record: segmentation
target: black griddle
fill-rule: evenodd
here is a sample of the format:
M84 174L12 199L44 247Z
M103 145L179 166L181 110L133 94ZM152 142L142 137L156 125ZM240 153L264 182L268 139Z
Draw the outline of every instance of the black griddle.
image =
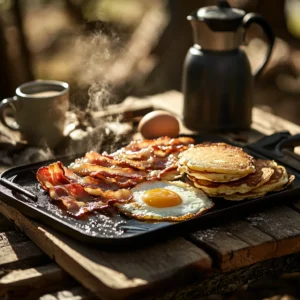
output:
M70 216L51 201L47 193L40 186L36 179L35 175L38 168L51 163L58 159L13 168L6 171L0 176L0 200L17 209L22 213L39 221L80 241L94 245L113 246L134 246L186 232L214 225L231 218L252 212L260 208L276 204L281 201L286 201L300 195L300 159L293 151L294 147L300 145L300 135L291 136L288 132L281 132L273 135L264 137L256 143L243 147L245 151L256 158L272 159L285 166L288 172L295 175L295 181L286 190L270 193L263 197L251 200L237 201L226 201L217 198L212 200L216 203L212 209L197 217L182 222L145 222L129 218L118 213L106 214L96 212L83 219L78 220ZM191 136L199 143L204 141L223 142L236 145L217 136ZM75 159L75 156L60 159L66 166Z

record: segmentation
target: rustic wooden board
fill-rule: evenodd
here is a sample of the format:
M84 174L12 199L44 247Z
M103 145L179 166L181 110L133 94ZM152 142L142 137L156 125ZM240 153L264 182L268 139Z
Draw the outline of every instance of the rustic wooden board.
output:
M214 295L218 294L223 295L231 292L243 285L251 283L252 281L256 281L267 276L271 278L274 276L279 277L282 273L299 272L300 268L300 253L299 252L290 255L267 260L242 268L228 272L224 272L218 269L214 269L211 275L201 280L195 279L192 283L184 285L184 287L174 286L172 290L159 293L154 295L149 294L139 299L150 300L156 300L192 299L211 300L215 299ZM223 299L244 299L235 293L235 297L225 295L224 297L220 296ZM263 299L258 297L256 293L255 295L248 294L246 299ZM271 299L266 295L264 299ZM271 288L275 288L274 283ZM217 296L216 299L220 299ZM275 300L276 298L271 298Z
M27 286L31 285L36 284L40 285L42 280L48 284L54 281L58 282L62 280L67 280L68 276L59 266L54 263L50 263L40 267L27 269L20 269L14 270L5 275L0 278L0 290L7 289L5 290L15 288L22 286Z
M215 258L216 266L220 268L221 270L226 272L250 265L272 257L276 247L276 243L273 238L252 226L248 222L242 221L235 222L232 222L227 225L215 227L209 229L197 231L193 233L189 234L189 239L201 247L202 247Z
M189 235L190 240L206 250L216 258L217 266L226 272L241 268L261 261L294 253L300 251L300 214L295 210L286 206L280 205L251 215L242 221L235 221L225 225L195 232Z
M154 288L156 284L175 278L179 279L182 273L182 277L209 270L211 266L211 259L205 252L182 238L179 238L136 250L118 252L117 254L110 251L102 251L95 248L88 247L33 221L29 220L16 210L0 202L0 212L8 218L13 219L16 225L20 228L42 249L61 266L85 286L103 299L117 299L125 297L148 288Z
M66 290L61 290L54 293L48 294L46 294L39 298L39 300L94 300L95 296L90 292L84 288L79 286Z
M28 241L28 238L19 232L18 232L14 230L9 230L11 231L1 232L0 233L0 249L5 248L3 247L11 246L15 244L23 242Z
M35 299L39 296L48 293L55 292L60 289L66 289L69 287L71 288L77 284L70 276L57 265L54 263L50 263L39 267L26 269L20 269L12 270L8 272L0 278L0 298L6 295L8 299L12 298L13 299L17 299L16 290L19 294L23 293L23 299L27 298L31 299Z
M11 231L0 232L0 271L16 268L23 268L31 265L36 266L41 263L49 261L49 258L31 241L25 236L13 230L9 230Z
M294 253L300 250L300 214L296 211L286 206L280 205L256 214L249 217L247 219L250 223L272 237L276 240L276 252L274 253L274 257L282 256L287 254Z
M60 299L65 299L70 298L75 299L92 299L92 294L82 287L78 288L78 284L69 274L64 271L56 264L51 262L49 263L50 259L31 241L23 234L15 229L12 223L2 215L0 215L0 298L11 299L37 299L44 296L48 293L47 298L56 296Z

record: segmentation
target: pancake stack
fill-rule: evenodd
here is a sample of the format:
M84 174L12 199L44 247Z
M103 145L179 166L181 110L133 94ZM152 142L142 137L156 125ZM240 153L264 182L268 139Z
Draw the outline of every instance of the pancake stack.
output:
M189 149L179 154L178 167L180 173L185 174L193 182L194 186L201 189L208 195L212 197L221 197L228 200L241 200L261 197L269 192L282 190L294 180L294 175L289 176L285 168L270 160L256 159L244 152L242 148L232 146L225 143L203 143Z

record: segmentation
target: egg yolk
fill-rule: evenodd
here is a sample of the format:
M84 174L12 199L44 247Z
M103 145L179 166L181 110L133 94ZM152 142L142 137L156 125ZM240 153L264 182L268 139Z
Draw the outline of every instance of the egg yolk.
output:
M150 206L160 208L171 207L176 206L182 203L182 200L180 196L176 193L170 190L162 188L157 188L155 189L149 190L144 193L142 197L143 201Z

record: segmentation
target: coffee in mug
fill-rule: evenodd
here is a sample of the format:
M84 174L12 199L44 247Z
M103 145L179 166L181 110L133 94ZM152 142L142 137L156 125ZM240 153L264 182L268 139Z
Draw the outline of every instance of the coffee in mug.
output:
M0 104L0 120L4 125L13 130L17 130L21 132L23 138L31 145L41 146L47 144L50 148L54 148L62 138L64 129L66 116L69 106L69 86L66 82L47 80L39 80L23 84L17 88L14 97L5 99ZM10 107L13 109L15 122L12 124L8 123L6 111Z
M59 94L59 92L57 91L43 91L41 92L30 94L32 97L46 97L55 96Z

